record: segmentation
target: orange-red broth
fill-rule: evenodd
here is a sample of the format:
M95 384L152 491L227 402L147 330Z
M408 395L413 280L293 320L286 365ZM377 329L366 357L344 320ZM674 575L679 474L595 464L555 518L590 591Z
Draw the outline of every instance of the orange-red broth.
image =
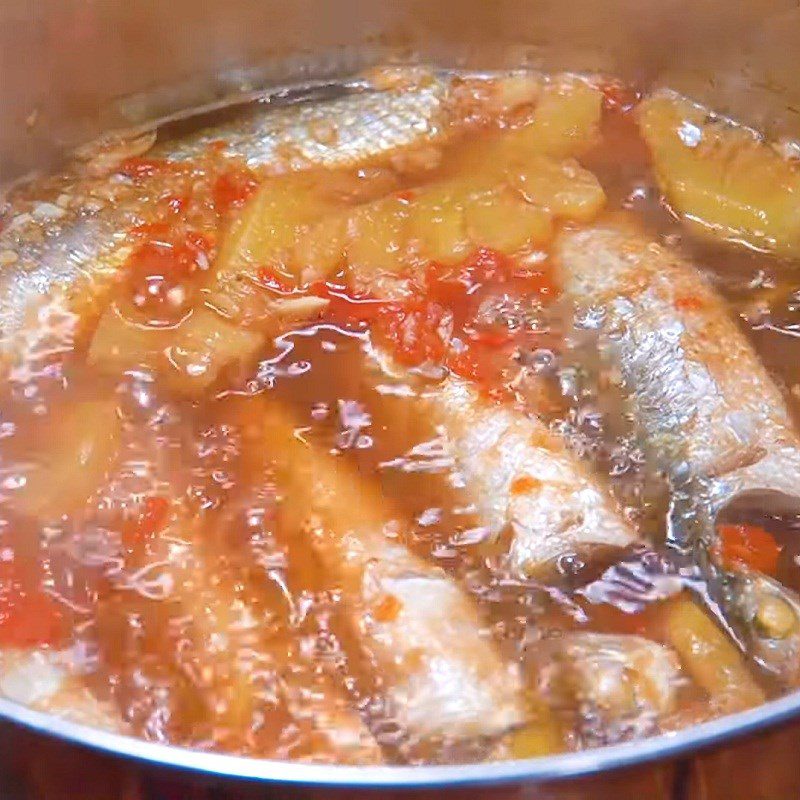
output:
M605 563L585 563L568 555L559 563L556 587L499 579L490 568L494 553L473 513L432 457L414 470L401 469L412 447L433 439L435 432L388 401L365 376L365 349L370 342L388 350L404 368L422 368L433 379L449 370L475 383L490 401L535 408L605 469L629 513L657 543L663 489L649 485L631 432L598 411L592 392L563 367L559 290L544 246L522 260L481 245L455 263L430 262L402 278L412 290L389 300L353 284L345 264L326 279L303 284L276 264L264 264L257 272L258 292L277 297L315 296L331 301L320 314L285 331L247 363L229 369L198 399L176 396L145 368L111 376L87 363L86 354L101 308L91 308L67 363L8 384L1 399L3 507L0 531L0 649L78 647L85 660L86 682L99 696L111 699L133 731L150 739L285 757L313 755L313 749L278 698L268 659L258 660L261 716L244 721L234 715L210 723L209 708L231 698L224 666L214 665L181 604L159 594L170 580L195 581L190 573L171 576L157 566L176 503L188 503L198 516L186 538L205 542L212 571L202 579L257 611L268 646L286 654L299 642L321 663L330 664L364 709L376 702L369 670L345 656L347 641L334 624L340 597L289 531L282 530L268 444L261 437L257 404L242 398L268 392L295 408L299 436L317 439L343 459L350 459L415 521L406 544L441 565L475 595L492 633L508 658L521 658L528 637L557 630L635 633L662 640L666 603L593 604L572 591L601 574ZM127 160L120 169L132 181L159 180L149 219L130 233L134 246L121 279L104 300L151 327L177 326L200 294L229 227L263 179L241 164L230 164L213 147L199 160L178 165L147 157ZM610 207L633 211L654 234L681 237L676 222L659 199L631 113L637 96L612 84L606 96L599 142L579 160L601 180ZM726 530L722 554L797 582L784 521L758 520L759 525ZM737 310L748 308L754 292L746 288L756 270L767 268L788 297L790 288L780 263L685 241L683 245L700 253ZM781 380L795 382L796 345L777 328L756 331L755 342ZM36 458L42 453L60 465L58 492L35 479ZM15 506L14 483L32 459L37 497ZM413 202L417 176L387 180L401 202ZM688 721L703 704L703 692L687 686L680 701ZM458 160L458 144L423 180L432 182ZM121 569L140 573L140 585L120 588L112 577ZM224 609L206 608L211 627L225 618ZM381 164L363 173L379 184ZM202 581L187 590L204 594Z

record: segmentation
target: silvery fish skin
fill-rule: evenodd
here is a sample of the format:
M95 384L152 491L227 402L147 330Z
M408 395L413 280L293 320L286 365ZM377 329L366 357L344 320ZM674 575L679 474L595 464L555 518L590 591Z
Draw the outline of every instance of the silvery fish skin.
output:
M445 572L411 553L399 536L402 521L394 517L380 493L339 458L294 437L292 419L273 402L266 411L271 432L270 444L285 443L285 455L276 466L279 487L292 499L292 508L286 508L288 526L295 529L295 522L339 591L353 630L383 686L390 718L400 724L411 746L428 742L460 742L499 735L523 722L523 696L520 675L513 664L505 664L482 629L478 613L470 599Z
M315 673L294 648L273 644L262 632L260 608L238 593L235 585L222 579L215 569L216 560L224 555L195 544L199 537L192 533L192 524L177 524L166 528L156 541L155 564L164 564L162 574L171 577L172 596L192 621L187 627L186 646L210 676L200 681L199 691L211 692L214 699L214 712L222 726L230 726L235 742L247 752L264 757L284 755L257 747L250 751L246 733L262 716L269 719L271 687L262 677L271 668L279 676L278 703L284 707L298 727L304 726L315 742L314 761L325 763L377 764L383 761L380 749L344 690L330 675ZM220 652L219 641L225 641L226 647ZM176 545L175 540L192 543Z
M747 340L730 317L724 303L698 271L675 252L649 240L625 221L614 220L585 229L565 230L557 240L555 250L566 295L575 304L577 320L594 320L603 364L619 372L634 420L651 462L671 480L679 512L689 512L672 527L678 534L675 544L688 548L699 546L705 562L714 541L714 523L720 510L738 500L753 499L759 507L795 509L800 506L800 443L781 394ZM744 641L756 645L752 654L769 670L794 681L800 661L800 607L792 592L754 572L726 573L709 559L709 568L720 577L722 606L728 620ZM779 646L762 646L764 637L754 624L755 614L746 612L742 599L746 593L750 607L777 593L795 618Z
M140 221L150 197L111 169L111 174L94 176L78 173L56 185L47 184L36 203L26 202L16 209L13 201L9 224L0 233L0 353L21 346L16 335L26 327L41 325L54 304L61 310L69 310L69 297L52 290L66 290L80 279L82 291L89 291L115 275L130 252L129 230ZM150 154L176 163L201 154L214 142L225 141L224 152L243 158L254 168L297 169L313 166L346 167L377 156L434 140L445 133L446 114L443 107L448 81L432 79L424 85L400 90L362 91L328 101L276 109L268 106L238 122L182 139L156 144ZM138 155L153 142L142 136ZM67 208L58 203L65 195L71 198Z
M774 495L786 505L800 507L800 439L793 428L786 403L743 333L736 326L723 302L700 273L676 253L649 240L624 222L614 221L586 229L564 230L554 246L566 295L574 302L578 320L597 319L601 356L607 365L619 370L639 430L656 466L675 480L698 478L708 483L711 514L744 495L755 492Z
M448 82L431 75L419 85L404 89L376 91L367 89L341 98L254 110L237 123L201 132L177 151L163 148L165 158L180 160L200 155L211 145L220 142L222 153L244 159L250 167L281 166L296 169L304 166L343 167L357 164L368 158L437 139L444 131L445 119L443 104L446 98ZM156 145L153 154L161 154L162 148Z
M577 731L586 744L596 745L609 744L658 732L660 719L673 710L680 680L680 663L675 653L667 647L640 636L591 633L568 633L557 638L542 640L532 645L526 655L540 695L562 710L566 708L577 714Z
M418 401L441 431L445 452L450 456L481 521L493 539L509 534L505 567L518 577L526 577L553 566L559 557L576 553L586 555L594 547L625 547L638 541L637 533L618 511L605 488L547 427L542 421L512 408L488 402L468 382L451 375L439 386L419 390Z

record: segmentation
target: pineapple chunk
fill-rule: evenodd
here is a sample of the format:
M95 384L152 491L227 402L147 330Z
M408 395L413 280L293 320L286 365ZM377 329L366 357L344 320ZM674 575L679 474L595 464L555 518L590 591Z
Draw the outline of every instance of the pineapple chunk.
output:
M347 254L350 265L357 270L398 272L403 268L406 260L406 247L408 238L409 206L397 197L390 197L358 207L351 215L348 228Z
M174 329L149 329L125 319L113 308L109 308L100 320L89 349L88 362L109 374L117 374L132 368L145 368L160 374L172 390L184 395L197 395L214 382L223 368L233 362L240 362L252 357L267 337L264 331L241 328L227 321L209 308L197 306L189 318Z
M507 736L504 748L500 750L499 756L511 759L526 759L564 751L564 736L556 716L545 704L540 702L535 710L529 713L529 720L524 727L515 730Z
M230 323L208 308L200 307L195 309L191 317L177 329L175 338L165 351L166 359L175 370L167 374L168 382L173 388L188 395L195 395L214 383L222 369L232 363L245 361L253 357L266 338L264 333L243 328Z
M87 361L92 366L98 367L107 374L120 374L126 370L140 368L154 368L169 343L171 330L144 327L128 320L119 313L115 306L110 305L101 317L96 328L88 350Z
M533 122L520 131L525 133L520 139L527 147L540 153L560 158L578 155L594 143L598 135L603 99L601 91L580 79L569 76L553 80L545 88L535 112Z
M733 643L706 614L699 606L687 598L678 597L666 606L666 635L682 660L684 668L696 683L718 701L731 703L730 711L759 705L764 702L764 693L750 674L742 655Z
M299 236L294 252L294 261L300 270L300 282L304 284L324 278L334 272L340 267L345 257L347 246L348 218L346 214L334 213L311 226L309 230Z
M529 204L505 187L491 191L479 192L468 200L465 210L467 230L472 242L477 246L486 246L508 254L518 251L527 245L542 246L549 242L553 234L552 215L547 209Z
M572 159L557 161L541 156L535 156L530 159L524 169L517 170L509 176L510 182L528 202L546 209L556 217L582 222L588 222L595 218L605 204L605 194L595 176Z
M561 79L547 84L543 90L532 120L524 125L466 143L451 155L445 167L450 174L459 175L467 174L492 180L502 176L506 170L524 166L533 157L540 155L562 158L578 155L586 150L597 138L602 110L602 93L579 79Z
M452 264L462 260L471 251L471 243L467 234L464 212L464 208L468 193L458 180L430 186L421 191L412 204L409 225L409 232L419 252L424 258L444 264Z
M265 182L231 226L215 265L217 279L221 281L241 273L252 274L253 270L265 265L278 266L287 271L294 266L292 257L297 237L326 214L334 211L339 204L323 191L325 177L316 173L298 173L278 177Z
M788 256L800 256L800 167L782 158L776 150L749 130L712 116L702 107L672 93L658 93L642 103L638 111L639 127L651 153L658 182L669 203L685 222L701 234Z

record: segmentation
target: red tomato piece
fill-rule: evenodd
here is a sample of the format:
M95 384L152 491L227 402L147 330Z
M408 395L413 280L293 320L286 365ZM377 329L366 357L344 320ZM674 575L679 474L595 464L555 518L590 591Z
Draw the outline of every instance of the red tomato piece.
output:
M218 176L212 188L212 197L215 209L219 214L224 214L235 208L241 207L254 192L259 185L254 174L249 170L243 168L226 172Z
M282 295L299 293L298 286L293 276L268 266L264 266L259 268L257 272L257 280L259 284L265 288Z
M773 575L777 572L778 561L782 548L770 533L760 526L743 524L739 525L726 524L718 526L719 542L719 553L725 566L731 569L750 568L769 575Z
M392 344L394 354L401 363L411 366L417 366L426 362L441 362L445 356L450 337L452 316L442 305L424 300L415 300L403 304L398 307L388 308L378 318L378 331Z
M674 302L674 305L677 310L691 310L689 311L702 310L705 306L705 302L696 296L686 295L677 297Z
M529 475L524 475L517 477L511 484L510 489L511 495L520 495L529 493L541 487L542 485L541 481Z
M21 580L20 571L13 560L3 562L0 572L0 648L12 647L23 648L56 644L63 640L66 634L66 625L60 605L52 598L43 592L33 580Z
M329 323L345 326L362 325L377 320L383 316L398 312L399 308L398 304L375 298L366 293L362 294L354 293L345 286L324 282L316 282L309 287L309 293L315 296L328 299L329 304L322 314L322 318Z
M146 497L137 516L122 528L122 541L127 548L133 550L141 547L159 531L163 528L167 521L170 509L170 502L166 497L155 495Z
M495 349L502 347L510 343L514 338L511 332L506 329L494 328L489 328L473 331L468 337L477 345L488 348Z

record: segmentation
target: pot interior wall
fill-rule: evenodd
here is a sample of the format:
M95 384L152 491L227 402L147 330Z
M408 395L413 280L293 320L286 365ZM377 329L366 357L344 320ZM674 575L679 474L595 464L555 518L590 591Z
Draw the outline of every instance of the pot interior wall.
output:
M777 135L800 136L800 85L796 73L796 55L800 41L800 9L791 0L751 0L745 4L705 0L662 0L658 4L629 0L401 0L385 3L362 0L297 0L291 4L272 0L136 0L5 0L0 13L0 182L48 165L60 152L112 128L134 126L172 113L264 87L348 74L375 62L419 60L445 66L484 68L532 66L548 69L601 70L647 84L664 81L710 103L716 108Z

